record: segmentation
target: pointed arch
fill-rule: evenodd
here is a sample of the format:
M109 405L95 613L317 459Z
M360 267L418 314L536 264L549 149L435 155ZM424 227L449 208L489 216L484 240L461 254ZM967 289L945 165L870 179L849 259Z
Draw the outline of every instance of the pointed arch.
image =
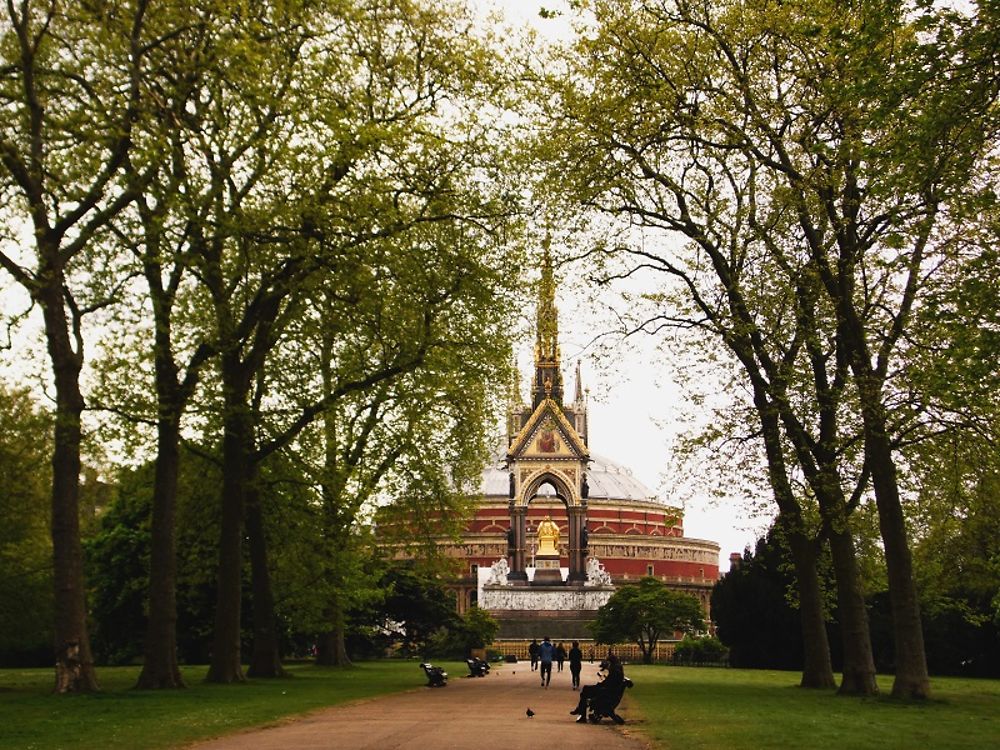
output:
M520 500L523 507L527 507L536 496L541 486L548 483L555 490L556 496L568 508L576 504L577 495L570 486L564 477L555 472L549 470L545 470L532 477L524 487Z

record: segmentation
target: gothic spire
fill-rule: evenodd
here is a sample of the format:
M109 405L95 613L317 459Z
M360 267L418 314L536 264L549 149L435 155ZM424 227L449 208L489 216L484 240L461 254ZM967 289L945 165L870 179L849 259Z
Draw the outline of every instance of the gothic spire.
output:
M543 250L537 312L537 324L535 354L535 363L536 375L533 390L533 405L537 406L544 398L551 398L560 404L562 400L562 379L559 364L558 325L558 312L555 302L556 286L552 264L549 237L543 243Z
M550 250L550 242L548 238L543 242L543 254L538 296L537 317L536 362L546 361L553 362L558 361L558 313L555 302L556 287L555 283Z

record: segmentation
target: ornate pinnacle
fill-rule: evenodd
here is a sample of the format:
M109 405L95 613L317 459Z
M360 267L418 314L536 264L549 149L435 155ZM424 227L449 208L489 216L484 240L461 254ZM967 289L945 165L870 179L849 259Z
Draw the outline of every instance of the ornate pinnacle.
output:
M543 253L537 313L536 365L540 365L544 363L549 364L558 362L559 355L558 342L558 314L555 302L555 295L556 287L555 283L550 250L550 239L546 238L543 244Z
M544 399L551 398L561 405L563 396L562 379L559 364L558 325L558 316L555 300L555 282L550 249L550 242L547 237L543 244L543 251L537 313L537 335L535 349L535 375L532 400L534 409Z

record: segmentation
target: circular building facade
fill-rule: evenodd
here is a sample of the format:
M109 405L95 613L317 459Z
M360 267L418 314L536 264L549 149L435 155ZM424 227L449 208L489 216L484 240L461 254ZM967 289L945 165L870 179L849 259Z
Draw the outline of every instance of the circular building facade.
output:
M589 493L586 512L588 557L599 559L615 585L652 575L675 588L697 596L707 611L709 596L719 573L719 545L712 541L684 537L682 510L663 503L624 466L603 456L591 454L587 474ZM444 543L447 555L462 560L463 574L453 585L459 610L463 612L477 603L492 564L508 556L508 532L511 527L509 504L509 474L505 467L505 450L498 450L483 474L477 508L459 543ZM544 484L527 508L527 537L534 548L534 531L547 515L560 527L559 545L561 566L568 568L568 511L550 485Z

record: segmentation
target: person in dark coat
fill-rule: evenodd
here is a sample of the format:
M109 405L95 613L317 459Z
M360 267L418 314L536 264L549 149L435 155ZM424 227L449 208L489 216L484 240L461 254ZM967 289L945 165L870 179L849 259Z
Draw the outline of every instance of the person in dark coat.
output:
M563 667L567 654L566 649L561 641L555 648L555 660L557 664L557 671L559 672L563 671Z
M620 661L615 654L609 654L606 664L607 675L603 681L597 684L584 686L580 692L580 698L577 706L569 714L578 715L577 723L586 722L587 705L589 701L610 696L617 696L616 705L624 691L625 683L624 671ZM612 713L612 718L618 723L623 723L623 719Z
M528 648L528 652L531 666L531 671L535 671L538 665L539 645L537 639L533 639Z
M580 675L582 667L582 660L583 656L578 641L573 641L572 646L568 654L569 664L572 680L572 689L575 690L580 687Z

